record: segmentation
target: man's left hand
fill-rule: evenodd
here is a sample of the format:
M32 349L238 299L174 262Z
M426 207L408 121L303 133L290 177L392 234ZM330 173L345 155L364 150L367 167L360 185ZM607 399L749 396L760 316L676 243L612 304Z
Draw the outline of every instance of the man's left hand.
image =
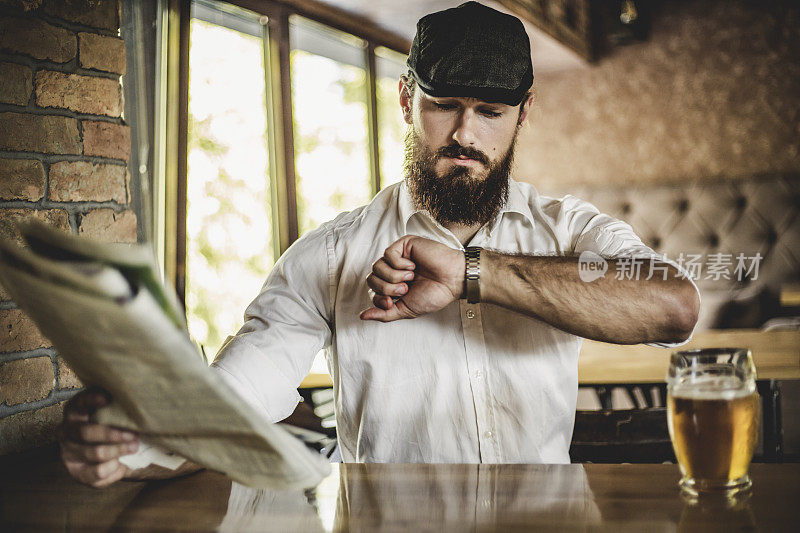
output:
M372 271L367 278L367 284L374 293L372 307L362 312L360 316L361 320L375 320L384 322L413 318L441 309L462 296L465 276L465 264L464 253L437 242L417 236L405 236L395 242L386 249L384 255L373 264Z

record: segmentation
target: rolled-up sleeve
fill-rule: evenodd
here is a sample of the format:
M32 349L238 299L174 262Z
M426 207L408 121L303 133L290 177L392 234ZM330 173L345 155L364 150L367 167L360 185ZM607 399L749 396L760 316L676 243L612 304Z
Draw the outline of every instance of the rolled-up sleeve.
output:
M328 232L324 226L303 237L290 247L277 262L267 279L260 293L246 309L244 324L237 334L228 338L217 355L212 365L226 382L245 400L262 410L271 421L277 422L291 414L300 399L297 388L310 369L316 354L331 343L331 310L329 294Z
M629 224L608 215L600 213L592 204L573 197L566 197L572 212L569 218L573 223L570 228L573 245L573 253L578 255L585 251L591 251L607 259L634 258L648 260L642 266L642 274L645 278L650 274L649 267L652 261L664 262L674 267L682 276L689 280L700 298L700 292L690 274L679 264L657 253L649 247L645 245ZM688 342L693 336L694 331L685 341L677 343L650 343L647 345L669 348L680 346Z

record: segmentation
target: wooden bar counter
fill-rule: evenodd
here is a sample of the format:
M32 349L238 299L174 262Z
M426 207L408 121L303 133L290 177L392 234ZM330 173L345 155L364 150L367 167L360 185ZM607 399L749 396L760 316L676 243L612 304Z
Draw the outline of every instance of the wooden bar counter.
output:
M690 342L678 348L667 349L639 344L625 346L585 340L580 354L578 366L580 384L651 383L664 383L669 366L670 355L673 351L720 347L738 347L750 349L759 379L789 380L800 379L800 331L720 330L710 330L696 333Z
M258 491L230 483L224 476L207 471L172 481L120 482L107 489L95 490L72 481L51 450L15 458L0 458L0 531L160 530L165 531L451 531L727 531L797 531L800 520L800 464L753 464L751 470L754 487L750 497L731 504L712 500L693 505L681 499L677 486L679 475L677 466L664 464L638 465L449 465L353 464L333 465L332 473L312 491Z
M759 379L791 380L800 378L800 331L720 330L708 330L695 334L690 342L678 348L668 349L644 345L620 345L588 340L583 341L578 363L579 384L584 385L638 383L664 383L672 351L718 347L743 347L751 350ZM331 377L327 374L309 374L301 384L301 388L332 387Z

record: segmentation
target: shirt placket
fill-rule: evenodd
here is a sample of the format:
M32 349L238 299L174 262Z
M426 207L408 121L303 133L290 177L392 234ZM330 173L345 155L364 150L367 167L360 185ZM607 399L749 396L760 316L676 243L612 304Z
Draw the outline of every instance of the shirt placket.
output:
M460 308L465 347L466 359L476 416L480 456L481 462L495 463L500 462L497 432L492 407L492 398L487 379L488 364L486 347L482 324L480 304L469 304L464 300L460 300Z

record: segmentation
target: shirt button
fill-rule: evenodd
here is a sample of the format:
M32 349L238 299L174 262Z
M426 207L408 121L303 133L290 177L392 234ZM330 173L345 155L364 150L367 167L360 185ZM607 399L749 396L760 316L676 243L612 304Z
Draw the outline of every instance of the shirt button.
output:
M475 378L479 380L483 378L483 374L484 375L482 371L476 371L474 375Z
M472 319L476 316L475 315L474 311L470 309L471 310L467 310L466 315L468 319Z
M492 431L487 431L489 430L485 431L484 436L485 438L489 439L493 437L493 435Z

